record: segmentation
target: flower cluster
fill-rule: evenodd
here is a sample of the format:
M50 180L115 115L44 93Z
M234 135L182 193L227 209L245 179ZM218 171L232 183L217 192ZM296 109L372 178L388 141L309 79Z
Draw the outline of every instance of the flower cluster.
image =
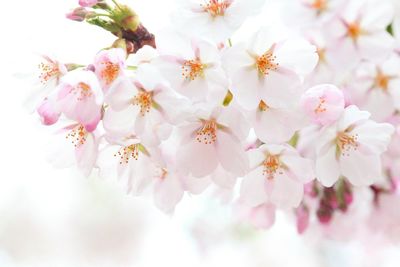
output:
M64 142L72 143L69 149L74 152L77 166L87 175L97 169L102 177L116 177L131 194L144 194L150 190L158 207L169 214L185 194L200 194L210 187L226 192L232 192L230 201L245 218L260 227L270 227L277 209L296 214L298 230L302 233L314 217L323 224L331 222L336 213L346 213L359 189L366 189L376 197L370 204L374 206L382 194L395 196L400 175L400 132L395 130L400 124L400 59L396 36L394 7L390 0L303 0L281 1L276 8L282 8L281 25L261 26L247 40L232 37L248 17L258 15L265 4L263 0L181 0L172 17L174 27L154 37L144 28L135 12L113 0L112 6L104 1L80 1L80 6L66 16L71 19L99 26L119 37L111 47L101 50L88 65L67 64L45 57L40 65L42 90L32 98L43 124L58 128Z

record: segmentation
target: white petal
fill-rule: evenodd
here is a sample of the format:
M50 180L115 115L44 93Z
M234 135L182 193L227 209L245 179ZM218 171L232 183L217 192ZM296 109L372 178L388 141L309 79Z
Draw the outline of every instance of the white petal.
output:
M254 207L259 205L265 203L268 199L266 192L266 188L265 177L263 174L263 167L258 167L245 176L241 184L240 193L240 198L244 204Z
M336 158L336 146L332 144L328 150L325 153L317 155L316 162L316 174L317 178L324 186L329 187L333 185L339 178L340 174L339 164Z
M303 184L291 178L284 173L283 174L277 173L274 177L272 195L271 193L270 198L271 202L275 204L278 208L287 209L297 207L300 203L303 197L304 191Z

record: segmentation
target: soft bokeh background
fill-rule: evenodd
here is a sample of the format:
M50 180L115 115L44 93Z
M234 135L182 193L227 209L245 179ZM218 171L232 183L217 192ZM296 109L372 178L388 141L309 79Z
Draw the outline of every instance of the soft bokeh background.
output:
M76 6L77 0L31 0L13 1L2 1L0 19L1 39L0 82L1 86L0 141L0 267L33 266L48 267L63 266L141 266L255 266L340 267L351 266L400 266L400 248L390 244L382 250L368 251L361 242L347 242L321 241L311 235L298 236L292 223L280 213L277 224L269 231L257 231L246 225L234 223L229 210L219 201L207 195L200 197L186 197L178 207L174 216L167 216L155 209L150 199L127 196L111 181L104 181L95 176L86 178L74 169L54 169L46 159L47 151L52 145L49 132L43 129L36 118L23 109L22 102L30 88L20 78L19 74L33 71L37 63L32 55L44 53L55 56L62 62L88 63L98 50L111 44L114 37L95 27L66 20L63 15L71 8ZM153 32L161 30L168 22L169 13L174 7L174 0L124 0L139 13L144 24ZM273 21L277 15L273 8L275 2L270 0L262 14L246 23L236 37L248 36L256 26Z

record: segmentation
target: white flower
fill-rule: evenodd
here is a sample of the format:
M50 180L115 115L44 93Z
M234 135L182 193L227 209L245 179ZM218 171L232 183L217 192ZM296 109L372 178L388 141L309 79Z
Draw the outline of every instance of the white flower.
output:
M243 44L237 44L227 50L223 57L223 63L232 81L232 91L236 99L240 105L247 109L255 109L259 104L261 100L270 107L289 107L298 102L302 91L300 87L301 76L310 73L314 68L318 61L318 57L315 47L311 45L306 41L300 38L288 39L279 36L270 30L263 28L254 35L247 45Z
M380 154L386 150L395 128L391 125L386 123L379 123L369 120L370 114L365 111L361 111L355 106L349 106L344 111L338 122L322 130L321 134L318 141L316 157L316 172L317 178L325 186L331 186L342 176L348 179L354 185L359 186L371 184L382 176L382 172Z

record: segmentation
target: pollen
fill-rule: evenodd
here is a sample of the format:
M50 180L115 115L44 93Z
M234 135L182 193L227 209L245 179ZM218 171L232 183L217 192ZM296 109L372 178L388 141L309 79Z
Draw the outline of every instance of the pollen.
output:
M275 57L273 53L271 49L262 55L257 57L255 65L258 71L261 76L265 76L269 74L271 70L272 71L276 71L278 69L279 63L276 63L276 55Z
M390 81L393 77L383 74L381 70L378 69L374 82L374 86L383 90L386 91L388 90L389 83Z
M339 132L337 136L336 142L338 147L344 157L344 155L349 155L349 152L352 150L356 151L359 145L358 142L358 134L352 135L345 132Z
M217 124L215 120L211 120L207 121L204 121L203 123L203 127L198 130L197 133L196 140L201 143L208 144L212 144L216 142L217 138L216 131L217 133Z
M259 110L264 112L268 110L270 108L262 99L259 104Z
M355 42L363 32L362 28L361 28L359 23L358 22L355 22L351 23L346 23L347 30L347 34L346 35L352 39Z
M138 160L139 154L139 144L134 144L124 147L122 147L118 152L114 154L114 157L118 157L120 161L119 160L119 164L128 164L131 159Z
M325 112L327 110L324 106L326 103L326 99L322 97L320 97L319 100L319 102L317 106L314 110L314 113L317 114Z
M92 96L93 94L90 86L87 84L83 82L80 82L74 87L70 90L70 92L76 95L78 101L83 101Z
M144 91L140 91L133 99L133 104L139 106L140 108L140 113L143 117L146 113L149 113L151 109L151 107L153 103L152 97L152 93Z
M311 7L319 12L320 12L326 9L327 7L327 0L313 0L315 1L311 3Z
M202 4L200 5L206 13L207 12L211 17L215 18L219 16L224 16L227 9L230 6L231 2L226 0L221 1L219 0L209 0L206 4Z
M199 77L204 77L204 73L205 65L199 60L201 59L196 59L192 60L186 60L182 66L182 76L184 79L192 81Z
M268 180L272 180L273 179L275 174L277 173L282 174L281 168L281 164L278 155L267 155L267 156L263 163L263 167L264 167L263 171L263 175L265 175Z
M101 72L101 76L105 81L107 85L110 85L118 76L120 72L120 68L119 65L111 62L103 62L102 64L104 67Z
M60 75L60 70L58 66L59 65L55 63L50 61L46 61L48 62L43 63L45 62L40 63L38 66L40 72L39 79L42 84L44 84L48 82L51 79Z
M79 124L79 125L75 127L66 135L66 139L70 140L72 144L76 147L78 147L82 145L86 142L87 132L83 125Z

